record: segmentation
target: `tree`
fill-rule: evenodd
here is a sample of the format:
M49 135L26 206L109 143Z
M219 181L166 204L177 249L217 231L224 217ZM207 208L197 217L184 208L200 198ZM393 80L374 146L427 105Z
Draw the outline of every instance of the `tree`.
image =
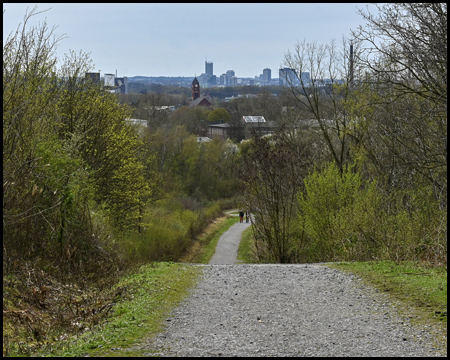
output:
M227 123L231 120L231 116L227 110L223 108L217 108L213 110L208 114L208 121L215 122L222 122Z
M280 132L273 136L255 137L241 144L241 159L242 165L239 178L243 181L244 188L243 203L253 216L254 220L252 223L253 231L256 241L257 252L260 260L265 261L285 263L298 261L296 249L298 244L297 202L296 198L298 190L302 187L303 179L311 165L310 160L311 143L308 143L308 137L293 138L287 133Z
M139 155L142 146L136 129L124 120L130 116L130 110L119 103L117 97L86 79L85 72L91 71L92 63L87 54L72 52L64 57L59 68L53 53L56 44L46 26L27 28L31 16L38 14L35 7L17 31L8 37L3 49L3 149L3 210L4 258L8 264L16 255L22 259L38 259L70 266L71 271L78 267L95 269L97 263L88 258L109 256L103 247L110 246L106 241L99 242L99 234L94 229L96 225L92 217L104 204L115 221L117 231L124 231L130 227L139 225L139 213L150 196L144 165Z
M334 41L329 44L322 44L302 42L297 42L293 52L289 51L285 56L285 65L289 68L294 70L293 76L286 76L292 106L296 107L299 114L302 118L307 120L311 119L316 122L326 142L331 158L342 172L345 164L349 162L349 125L351 121L343 105L349 96L349 85L350 75L348 69L348 59L346 49L348 42L343 39L343 47L340 53Z
M170 115L169 122L172 125L183 125L189 133L193 134L198 135L198 132L202 129L203 125L202 124L207 120L209 111L203 108L195 107L184 106L177 109Z
M362 10L358 11L367 23L351 33L361 45L361 50L355 54L355 61L363 73L359 80L365 88L378 95L359 99L367 109L373 109L371 118L366 118L367 134L366 140L362 144L377 164L385 164L390 167L393 175L389 180L394 187L400 185L410 188L422 184L432 187L436 198L440 199L442 208L446 206L447 184L447 55L447 3L397 4L377 5L378 12L376 16ZM383 144L383 152L377 151L373 144ZM386 167L380 167L381 172L385 172Z
M42 163L39 151L39 143L48 140L52 132L52 124L61 90L57 85L58 81L55 70L56 60L52 54L60 39L51 40L54 29L49 30L45 21L40 27L27 28L31 17L40 14L35 6L30 13L26 13L23 24L19 24L16 32L9 34L3 48L3 215L4 259L18 251L27 256L34 254L36 248L41 248L38 237L45 234L47 215L54 211L61 201L43 201L43 189L38 177L41 171L45 169L46 163Z
M391 3L390 4L376 5L378 12L377 16L371 14L360 9L359 13L367 23L355 29L352 33L356 40L365 44L361 51L355 54L355 59L375 75L380 84L388 83L394 86L398 93L397 95L413 93L431 100L435 103L445 104L447 100L447 3Z

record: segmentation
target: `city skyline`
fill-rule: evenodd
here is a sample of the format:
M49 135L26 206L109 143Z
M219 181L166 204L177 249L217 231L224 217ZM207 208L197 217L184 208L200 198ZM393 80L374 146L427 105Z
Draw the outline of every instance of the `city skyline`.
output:
M59 43L57 53L58 59L70 50L88 52L95 66L91 71L98 71L102 74L117 72L118 76L164 76L168 77L185 76L198 76L205 72L205 61L212 62L214 66L214 73L218 78L229 70L234 70L237 78L253 78L263 73L264 68L272 69L272 77L276 77L279 69L284 67L284 53L293 49L297 41L328 43L333 39L340 43L343 36L349 38L351 29L363 24L363 18L357 12L357 7L365 9L367 5L372 12L374 7L368 4L237 4L233 3L217 4L107 4L27 3L3 3L3 41L22 22L27 8L29 13L36 4L39 11L50 10L34 16L30 24L36 25L46 20L49 28L57 26L55 33L56 37L66 34L66 38Z

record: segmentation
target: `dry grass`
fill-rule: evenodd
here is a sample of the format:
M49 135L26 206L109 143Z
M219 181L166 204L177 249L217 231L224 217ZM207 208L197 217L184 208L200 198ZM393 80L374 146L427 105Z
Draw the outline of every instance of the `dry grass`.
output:
M209 225L205 228L203 232L193 240L191 245L187 249L183 255L178 259L178 262L187 263L198 263L201 256L203 252L204 246L208 244L211 240L213 236L225 222L229 217L225 216L216 219Z

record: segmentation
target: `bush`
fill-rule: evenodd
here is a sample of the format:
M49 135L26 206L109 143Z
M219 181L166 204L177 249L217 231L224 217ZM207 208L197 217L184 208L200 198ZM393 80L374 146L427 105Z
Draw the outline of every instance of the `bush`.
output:
M207 207L198 208L194 211L183 207L187 205L193 205L184 198L177 201L174 199L160 202L159 206L155 207L148 211L151 216L147 219L145 227L141 233L131 232L119 236L117 243L120 247L118 252L122 254L122 258L124 262L129 264L144 263L151 261L177 261L183 254L193 241L211 221L223 213L219 204L215 203Z
M384 195L378 190L375 182L364 182L359 174L349 167L341 174L333 163L322 171L317 171L305 178L305 192L298 195L300 209L299 218L301 234L297 251L301 262L352 260L362 261L367 260L418 260L436 263L446 263L447 250L446 241L446 209L440 209L438 200L434 199L432 189L425 187L418 187L413 191L398 191L389 195Z
M299 220L303 233L300 257L307 261L323 261L357 259L368 259L374 257L382 248L376 241L373 231L376 219L379 215L379 206L381 202L381 198L376 189L375 183L363 184L361 176L349 167L341 174L336 164L332 163L322 171L317 171L305 178L305 193L299 193L298 199L300 207Z

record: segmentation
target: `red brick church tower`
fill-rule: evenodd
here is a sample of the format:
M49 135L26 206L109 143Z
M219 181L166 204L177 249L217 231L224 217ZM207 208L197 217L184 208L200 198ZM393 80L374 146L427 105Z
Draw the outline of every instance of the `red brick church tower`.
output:
M200 97L200 86L198 81L196 77L195 77L192 83L192 101L194 101L198 98Z

